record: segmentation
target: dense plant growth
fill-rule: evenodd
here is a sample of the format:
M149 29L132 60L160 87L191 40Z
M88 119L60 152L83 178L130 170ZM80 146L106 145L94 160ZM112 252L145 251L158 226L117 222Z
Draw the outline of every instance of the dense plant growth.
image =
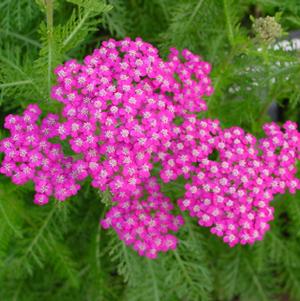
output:
M297 301L300 297L299 194L278 196L270 203L274 194L283 193L287 187L293 194L298 185L296 160L299 155L299 136L294 122L286 122L282 130L271 121L268 111L273 102L280 108L276 118L279 124L299 118L299 59L293 43L274 44L284 31L293 31L300 23L300 8L296 1L174 1L167 0L151 1L39 1L27 1L1 2L0 56L1 120L3 127L11 131L11 139L6 130L1 130L3 156L1 173L12 177L14 183L27 185L15 186L1 174L0 195L0 297L4 300L201 300L266 300L286 298ZM140 40L117 42L111 40L90 56L85 56L110 37L118 38L140 37L154 44L166 58L162 60L153 46ZM119 223L118 214L130 218L136 213L140 214L147 231ZM213 233L223 237L232 249L184 213L184 219L168 214L171 209L177 214L186 209ZM173 49L168 59L169 47L187 48L211 62L213 94L207 74L210 70L209 64L185 49L181 55ZM133 244L139 254L154 258L159 250L175 249L159 255L155 261L140 257L125 244ZM113 226L124 243L112 232L104 231L99 225L100 218L104 227ZM234 246L239 242L243 244L261 240L269 225L270 229L262 241L250 246ZM179 242L176 250L176 238L166 232L175 229ZM147 192L142 207L137 201L143 194ZM110 93L111 102L103 101L104 93ZM118 69L115 59L122 61L123 71ZM146 93L153 101L146 102L141 93ZM149 244L148 232L157 244ZM132 236L137 233L141 239L135 242ZM32 205L33 198L37 204L47 204L41 207ZM119 83L117 92L110 83ZM264 191L264 202L257 196ZM23 149L16 154L12 146ZM250 197L255 206L246 205ZM101 154L101 164L94 159ZM233 192L231 185L240 188ZM199 203L199 195L206 198ZM260 18L269 14L276 17ZM206 94L205 101L198 96Z

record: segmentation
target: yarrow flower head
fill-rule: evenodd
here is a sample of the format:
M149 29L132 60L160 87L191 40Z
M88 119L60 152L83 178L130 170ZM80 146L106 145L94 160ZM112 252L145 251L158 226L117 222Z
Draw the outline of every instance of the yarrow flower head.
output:
M141 255L144 255L150 258L156 258L159 251L166 251L170 249L175 249L177 244L177 238L168 232L173 231L177 231L183 223L181 215L175 216L171 213L173 206L169 199L160 192L160 187L155 178L150 178L143 186L137 187L133 196L125 200L120 201L114 198L112 199L118 203L107 213L106 218L101 221L101 225L105 228L113 227L120 238L128 245L133 245L134 249Z
M30 105L22 116L8 115L4 125L10 132L12 136L1 141L0 149L5 155L0 172L12 178L13 182L20 185L28 181L34 181L36 193L34 201L41 205L47 203L51 195L62 201L78 192L81 183L89 176L92 180L92 186L103 191L110 190L113 204L100 224L105 228L113 228L124 243L132 246L140 255L155 258L158 252L176 248L177 240L174 234L183 224L182 216L174 214L172 201L163 195L157 180L153 175L154 166L161 166L159 173L163 182L175 181L180 175L187 181L185 197L177 201L181 210L188 210L191 216L197 217L200 226L210 227L212 233L223 237L224 241L230 245L251 243L262 238L269 227L269 221L273 219L273 208L269 205L275 194L288 190L293 193L300 187L296 174L295 162L300 156L299 131L294 123L288 122L281 128L274 123L265 125L266 138L258 140L238 127L223 129L217 120L199 120L197 113L208 109L203 97L211 95L213 90L209 76L211 65L186 49L180 53L172 48L168 59L164 62L160 57L156 48L138 38L134 41L127 38L121 41L108 40L92 53L84 58L83 63L71 60L56 68L57 84L52 90L52 97L63 104L62 115L49 114L40 120L40 109L35 105ZM52 138L65 140L80 159L65 156L60 145L52 142Z
M64 104L63 114L66 121L61 125L59 134L62 139L68 138L74 152L83 154L86 164L93 179L92 185L104 191L108 186L114 194L130 194L141 182L150 177L153 159L159 151L166 151L174 132L174 117L185 117L192 111L196 112L207 109L202 96L212 94L212 89L208 75L211 66L187 50L181 52L184 60L180 60L178 50L172 49L168 61L164 62L159 56L156 48L140 39L118 41L112 40L103 43L101 47L85 58L82 65L73 60L69 61L55 70L59 84L53 88L52 97ZM118 182L114 180L118 175Z
M131 205L126 209L127 215L137 210L138 198L134 195L142 187L148 187L147 193L151 194L151 189L144 184L149 182L154 161L159 161L158 153L167 152L172 138L176 136L174 118L186 118L190 113L206 110L206 104L202 97L211 94L213 90L208 75L211 69L209 64L187 50L180 54L176 49L172 49L167 61L163 61L159 56L156 48L138 38L134 41L127 38L122 41L109 40L103 43L101 47L85 58L82 65L73 60L69 61L55 70L57 75L58 85L53 88L52 97L64 104L63 115L65 120L61 125L60 135L62 139L68 138L74 152L82 154L94 187L104 190L109 188L117 205L111 209L115 213L123 203ZM157 237L162 245L150 248L145 254L155 257L157 250L169 248L164 245L164 239ZM105 223L115 228L121 238L127 242L126 237L133 239L135 235L117 229L114 223ZM145 247L146 242L140 238L138 243L141 247ZM160 225L156 221L156 226L150 227L152 235L153 229L159 229ZM110 210L107 215L111 219L111 214ZM157 203L163 196L158 196ZM158 234L161 230L155 230Z
M172 143L175 149L177 143L185 143L185 148L166 157L162 177L167 181L170 179L165 177L165 170L169 170L171 161L173 173L177 176L183 173L182 165L188 163L190 172L186 176L189 181L186 185L185 197L178 202L181 209L189 211L191 216L197 217L200 226L211 227L211 232L222 237L225 242L232 246L238 243L245 244L250 244L262 239L269 226L268 222L273 219L273 208L269 205L275 194L288 192L295 193L296 189L300 189L300 181L296 177L296 161L299 157L300 136L295 123L287 122L282 129L273 123L263 126L267 137L259 140L237 127L230 128L224 130L219 127L217 122L209 120L199 120L192 125L185 124L181 131L181 135ZM186 139L188 135L192 135L192 139ZM211 158L215 151L217 157Z
M33 201L40 206L48 203L49 197L53 196L57 199L62 201L71 196L76 194L80 187L77 181L81 179L77 169L79 161L77 161L75 165L72 157L68 157L63 154L61 145L49 142L48 139L52 136L56 129L58 116L54 115L49 115L43 120L41 125L36 125L41 112L37 105L29 105L22 116L10 115L6 116L4 127L10 131L11 137L3 139L0 143L0 152L4 152L5 156L0 169L1 173L12 178L13 183L20 185L24 184L29 181L34 181L36 194Z

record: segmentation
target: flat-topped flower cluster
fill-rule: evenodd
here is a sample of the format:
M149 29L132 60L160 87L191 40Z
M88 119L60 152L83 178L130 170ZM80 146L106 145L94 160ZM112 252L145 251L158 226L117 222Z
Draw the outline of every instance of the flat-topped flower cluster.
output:
M92 180L92 186L103 191L109 189L114 205L101 222L104 228L112 227L127 245L133 245L140 255L155 258L158 252L176 248L177 240L174 234L183 224L183 217L174 214L174 204L162 194L157 179L153 175L154 164L159 167L162 182L171 182L182 176L187 180L185 197L177 201L181 210L188 210L191 216L197 216L200 226L211 227L211 232L221 237L230 245L251 243L262 238L269 227L268 223L273 217L273 208L269 205L275 194L300 189L300 183L296 176L296 162L300 157L300 135L295 124L289 121L281 128L273 123L265 125L266 138L258 140L238 127L223 130L216 120L199 120L196 114L207 109L203 96L210 96L213 90L209 76L211 67L198 56L185 49L181 53L172 48L166 61L161 59L156 48L138 38L134 41L127 38L121 41L110 40L105 42L81 63L71 60L56 68L57 84L52 91L52 97L64 105L61 115L49 114L39 122L40 111L37 105L29 105L22 116L8 115L4 125L11 133L11 137L1 140L0 151L5 153L0 172L10 177L15 184L21 185L28 181L34 181L36 193L35 203L42 205L48 202L50 195L62 201L78 192L81 182L89 176ZM53 138L67 141L76 156L65 156L60 145L54 142Z

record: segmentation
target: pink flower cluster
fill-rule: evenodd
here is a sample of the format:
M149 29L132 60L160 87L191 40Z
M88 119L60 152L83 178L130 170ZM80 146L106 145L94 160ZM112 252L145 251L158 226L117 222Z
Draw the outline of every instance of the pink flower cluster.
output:
M208 75L211 66L187 50L182 52L183 62L179 57L178 50L172 49L168 61L164 61L159 57L157 49L139 39L133 41L126 39L122 41L110 40L97 49L80 64L72 60L54 70L58 79L58 85L53 88L52 97L64 104L63 115L65 121L61 124L58 134L63 139L68 138L73 151L82 155L94 187L104 190L109 188L117 205L108 212L105 224L112 226L126 243L133 243L135 248L149 257L155 257L158 250L166 250L176 245L176 238L169 234L165 237L158 233L168 233L169 229L175 231L178 227L172 226L178 218L159 207L154 209L163 217L166 213L166 225L155 216L155 226L148 227L138 216L146 214L150 218L149 208L143 204L143 213L138 214L140 201L136 194L142 187L147 187L148 198L156 197L156 205L169 203L168 207L172 207L169 201L156 191L152 196L151 186L147 185L154 162L158 160L157 154L161 151L167 152L171 140L174 135L175 117L185 118L188 114L206 109L206 104L202 98L203 95L211 95L212 89ZM123 207L122 217L125 223L134 219L137 229L145 228L146 234L138 235L135 228L122 227L122 223L113 217ZM157 246L149 244L150 238L154 235ZM124 204L132 204L124 208Z
M145 182L143 186L137 187L132 196L124 201L121 201L108 212L105 219L101 221L101 225L105 228L113 227L121 239L128 245L133 245L133 248L141 255L145 255L149 258L156 258L158 251L166 251L170 249L175 249L178 241L174 235L169 234L169 230L176 232L183 223L181 215L175 216L170 213L173 208L173 206L169 199L160 192L160 187L155 177L152 177Z
M184 198L178 201L181 210L188 210L191 216L196 216L200 226L211 227L211 232L222 237L225 242L232 246L238 243L245 244L251 244L257 240L261 240L264 234L269 228L268 222L273 219L273 208L269 205L275 194L283 193L287 190L293 194L300 186L300 181L296 177L296 160L300 158L300 135L295 124L291 122L285 123L282 130L275 123L265 124L264 129L267 137L259 140L250 134L244 132L241 128L235 127L223 130L219 126L217 122L209 120L197 120L190 118L184 125L171 147L173 153L166 156L162 173L162 177L165 181L169 180L169 175L176 176L183 174L189 179ZM176 149L181 142L185 147L180 150ZM186 168L190 169L188 175L184 172ZM215 153L215 158L210 157Z
M43 120L41 125L36 125L41 112L37 105L28 105L28 108L24 111L23 116L9 115L6 117L4 127L10 131L11 137L3 139L0 143L0 152L4 152L5 156L0 169L1 173L12 178L13 183L20 185L30 181L34 181L36 194L35 193L34 202L39 205L43 205L48 203L49 197L53 196L57 199L62 201L71 196L76 194L80 187L78 181L82 178L79 172L80 161L75 162L71 157L66 157L63 153L61 145L49 142L48 139L53 137L52 131L57 125L58 116L53 115L49 115Z
M94 187L103 191L109 189L115 204L100 223L105 228L112 227L126 244L132 246L140 254L154 259L158 252L175 248L178 240L171 232L176 232L183 223L182 216L174 216L172 202L160 192L160 187L152 173L155 164L160 167L160 177L166 183L183 176L187 180L185 197L178 201L180 209L189 211L191 216L197 216L200 226L211 227L211 232L221 237L230 245L250 243L260 239L269 227L268 223L273 217L273 210L269 204L275 194L300 189L300 184L296 176L295 162L300 156L300 137L295 124L287 121L282 130L276 124L267 124L264 129L267 137L259 140L237 127L222 130L218 121L197 119L197 113L207 109L203 96L209 96L213 91L209 77L210 65L198 56L185 49L181 54L175 49L171 49L167 62L161 59L156 48L138 38L134 41L127 38L121 41L110 40L105 42L81 63L71 60L56 68L57 84L52 91L52 97L63 104L62 116L50 114L37 125L40 112L36 105L29 106L22 117L10 115L6 118L5 127L11 131L11 137L3 140L0 145L0 151L6 153L0 172L11 177L16 184L22 184L33 179L37 193L34 201L39 204L45 204L51 195L62 201L78 192L79 182L90 176ZM60 146L50 141L54 138L66 141L79 159L65 157Z
M112 193L120 199L127 198L137 186L150 177L150 172L153 166L153 159L159 151L166 151L174 134L174 117L186 117L191 111L200 111L206 109L206 105L201 96L212 94L212 89L208 75L211 66L185 49L182 54L184 62L179 59L179 53L173 49L166 63L158 55L158 50L151 45L139 39L135 41L127 39L121 41L110 40L94 51L92 55L85 57L82 65L73 60L69 61L55 70L58 80L58 85L53 88L52 97L64 104L63 115L65 120L59 128L58 133L62 139L68 138L73 151L81 154L92 177L92 185L104 191L109 187Z

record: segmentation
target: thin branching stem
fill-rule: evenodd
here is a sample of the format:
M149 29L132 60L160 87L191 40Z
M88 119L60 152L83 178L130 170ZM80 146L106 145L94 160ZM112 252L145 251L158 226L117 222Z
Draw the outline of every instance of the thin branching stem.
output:
M19 231L15 227L11 221L6 213L5 208L4 210L3 205L1 201L0 202L0 211L1 211L3 216L6 221L6 222L8 225L18 237L22 237L22 236Z
M48 97L50 97L51 89L52 68L53 46L53 0L45 0L46 8L47 31L48 39L47 44L48 42L48 63L47 74L48 92Z
M42 226L39 230L30 244L26 250L22 258L26 259L31 253L32 255L32 251L42 237L46 229L51 221L54 214L57 209L54 205L53 207L46 218Z
M87 11L81 19L80 21L70 34L66 38L63 42L62 44L64 48L68 45L73 38L79 31L89 17L90 13L90 12L88 9Z
M35 40L32 39L24 35L20 34L19 33L7 30L0 29L0 33L3 33L5 35L10 36L14 38L25 42L29 44L38 48L41 48L41 44Z
M17 86L22 85L32 84L32 81L30 80L24 80L22 81L18 81L2 84L0 84L0 89L5 88Z
M229 42L231 47L233 46L234 42L234 37L232 24L231 20L230 15L228 4L228 0L223 0L224 13L226 22L226 26L228 39Z

